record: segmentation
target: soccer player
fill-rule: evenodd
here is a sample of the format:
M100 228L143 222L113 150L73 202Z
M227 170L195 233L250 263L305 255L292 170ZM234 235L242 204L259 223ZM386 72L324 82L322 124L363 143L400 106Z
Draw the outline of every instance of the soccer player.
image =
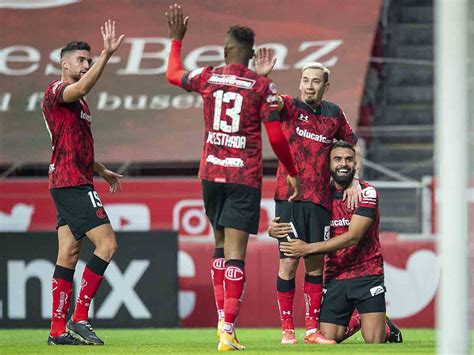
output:
M361 327L363 337L366 343L402 342L402 333L386 316L385 293L383 259L378 232L380 217L378 207L378 195L374 187L363 181L358 182L362 185L362 200L356 210L348 209L343 200L344 191L352 183L356 169L355 151L352 145L341 140L332 144L330 155L330 167L334 185L332 189L331 224L330 239L321 242L307 243L299 239L288 240L280 243L280 251L289 257L301 257L312 254L326 253L324 273L325 277L324 284L325 293L320 314L320 332L328 339L340 342L347 338ZM268 234L277 237L284 237L291 229L288 224L279 224L273 221ZM355 309L359 315L354 318L360 320L357 324L347 325Z
M215 296L219 319L218 325L219 351L238 350L244 349L235 336L234 324L239 311L246 276L244 264L249 233L256 234L258 230L260 207L262 175L262 154L261 127L263 121L272 147L288 173L288 180L293 190L287 197L291 200L297 196L299 182L295 165L287 142L280 128L278 105L279 101L274 84L267 78L260 76L248 69L249 60L253 57L254 33L250 28L238 26L231 27L226 34L224 50L225 66L217 68L207 67L188 72L182 69L180 55L181 43L187 29L188 17L184 18L181 7L174 4L166 14L172 40L167 72L168 82L190 91L196 91L202 95L204 103L205 137L204 147L201 158L199 176L202 181L203 195L206 213L213 227L216 243L216 248L211 267Z
M107 181L113 194L121 189L119 178L123 175L116 174L94 159L94 144L91 132L91 114L85 98L100 77L107 62L123 41L124 35L117 37L115 33L115 22L108 20L101 28L104 47L96 63L92 65L90 46L86 42L68 42L61 51L61 79L53 82L47 88L41 105L45 122L52 141L52 156L49 168L49 185L51 194L57 210L58 256L52 282L52 319L48 345L76 345L89 344L104 345L103 341L95 333L88 319L89 307L101 283L105 271L117 247L116 237L100 199L93 186L93 177L94 171ZM72 292L73 276L78 259L82 240L85 235L95 246L94 253L85 268L82 277L81 288L72 317L66 325L66 319Z
M280 115L284 134L290 143L290 147L300 172L301 184L301 191L297 200L292 203L286 201L289 192L285 184L287 173L281 163L278 168L275 198L276 204L275 213L281 222L292 222L299 237L309 243L324 240L329 237L330 201L330 173L328 163L329 150L334 139L342 139L356 145L358 166L361 160L356 136L353 132L341 108L333 103L323 100L324 95L329 88L329 70L318 62L310 62L303 65L299 87L300 97L282 96L283 108ZM305 267L304 298L306 305L304 343L333 344L333 341L327 341L318 331L318 317L322 295L323 255L313 254L304 256ZM293 307L295 291L295 277L300 258L290 258L281 253L277 281L277 294L282 326L282 344L297 344L293 319ZM262 48L257 51L255 63L257 73L268 75L276 61L271 50ZM348 207L356 207L360 193L360 186L356 178L351 186L344 192Z

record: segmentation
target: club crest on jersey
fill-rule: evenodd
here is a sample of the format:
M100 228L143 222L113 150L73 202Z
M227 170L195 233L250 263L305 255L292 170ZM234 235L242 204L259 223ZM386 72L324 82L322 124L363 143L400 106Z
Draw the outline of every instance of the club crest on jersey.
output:
M91 115L81 110L80 116L82 120L83 119L89 122L91 122Z

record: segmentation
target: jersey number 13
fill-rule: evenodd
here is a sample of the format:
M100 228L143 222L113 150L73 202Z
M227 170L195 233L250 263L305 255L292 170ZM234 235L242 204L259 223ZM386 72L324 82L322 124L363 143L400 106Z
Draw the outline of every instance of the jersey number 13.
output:
M239 131L240 119L240 115L242 107L243 97L239 93L233 92L225 92L222 90L218 90L213 93L215 100L214 114L213 129L217 131L220 130L227 133L235 133ZM222 119L222 103L231 103L231 101L235 101L233 107L230 107L225 110L225 115L231 118L231 124L228 123L227 120Z

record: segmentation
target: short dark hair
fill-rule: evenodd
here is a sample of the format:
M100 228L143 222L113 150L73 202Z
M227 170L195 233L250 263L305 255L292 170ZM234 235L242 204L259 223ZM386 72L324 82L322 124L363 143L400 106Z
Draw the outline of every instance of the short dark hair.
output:
M243 26L236 25L229 28L228 32L227 30L227 35L230 36L237 41L251 49L252 49L254 45L255 35L254 31L251 28Z
M330 151L331 153L334 149L339 148L346 148L352 150L354 153L355 155L355 149L353 145L345 141L341 140L336 140L338 141L334 141L331 146Z
M68 43L61 49L60 58L62 59L65 53L72 51L79 50L85 50L90 52L91 48L88 43L81 41L72 41Z

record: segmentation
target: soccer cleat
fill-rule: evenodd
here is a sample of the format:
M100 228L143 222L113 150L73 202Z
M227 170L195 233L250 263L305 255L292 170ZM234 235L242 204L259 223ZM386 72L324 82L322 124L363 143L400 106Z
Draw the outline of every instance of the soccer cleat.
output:
M83 341L75 338L70 334L66 332L58 336L54 336L54 337L50 335L48 338L47 344L50 345L86 345L88 344Z
M220 341L220 335L221 335L224 324L224 318L220 318L217 325L217 329L216 333L217 341Z
M317 344L328 345L332 345L336 344L336 341L327 339L324 335L320 333L319 329L318 331L312 333L307 335L305 335L304 342L306 344Z
M402 343L403 339L402 334L399 328L390 320L388 316L386 316L386 323L390 330L390 333L387 338L387 341L391 343Z
M223 331L221 334L219 343L217 348L219 352L236 351L241 350L245 350L245 346L241 345L238 340L234 332L233 334Z
M74 322L71 318L66 325L67 330L75 337L91 345L104 345L104 343L97 335L91 325L89 321L85 320L85 321Z
M282 331L282 337L281 344L287 345L296 344L298 343L296 338L295 335L295 330L293 329L286 329Z

